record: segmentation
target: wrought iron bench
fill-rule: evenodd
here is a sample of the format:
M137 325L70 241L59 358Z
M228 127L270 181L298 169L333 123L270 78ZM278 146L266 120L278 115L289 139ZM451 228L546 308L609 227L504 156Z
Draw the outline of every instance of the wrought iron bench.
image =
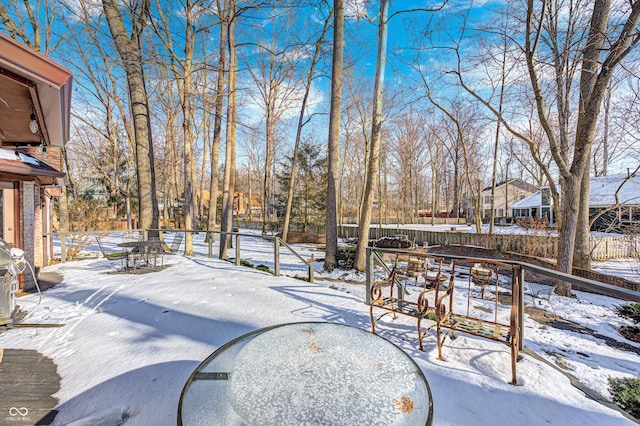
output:
M406 267L400 261L399 256L396 256L395 264L387 279L374 283L370 292L371 298L370 313L372 332L376 333L376 324L387 315L392 315L395 320L399 314L416 319L419 344L419 349L423 351L423 338L430 329L436 324L432 321L436 320L435 307L444 304L444 299L450 296L453 289L453 272L449 279L442 276L442 265L443 259L423 254L417 254L408 259ZM427 272L429 258L434 259L439 266L436 276L433 280L425 280L422 286L417 285L419 277L424 277ZM406 289L407 285L416 286L422 288L415 301L407 298L411 293ZM425 328L421 322L426 319L431 323ZM385 288L389 288L385 296ZM408 284L408 281L413 281L413 284ZM380 314L378 310L384 311Z
M493 340L505 344L510 348L511 362L512 384L517 385L516 363L519 355L518 347L519 325L519 291L520 281L519 266L510 265L495 261L477 260L471 261L473 265L468 276L468 285L466 290L467 302L466 313L454 312L453 295L453 286L450 286L451 296L448 301L442 300L438 301L435 309L436 321L436 330L438 349L438 358L442 361L442 347L447 336L455 339L455 332L461 332L478 337ZM503 313L509 318L500 320L499 317L500 275L511 280L510 287L511 302L508 310L503 309ZM480 318L471 313L474 307L472 303L473 298L480 303L493 303L493 318ZM481 279L477 280L477 273L473 273L479 269L488 270L492 273L483 272L483 277L490 276L495 287L493 300L485 300L485 288L489 282ZM480 295L476 297L477 287L480 287ZM482 310L474 309L478 313L484 312ZM466 259L463 263L470 263Z

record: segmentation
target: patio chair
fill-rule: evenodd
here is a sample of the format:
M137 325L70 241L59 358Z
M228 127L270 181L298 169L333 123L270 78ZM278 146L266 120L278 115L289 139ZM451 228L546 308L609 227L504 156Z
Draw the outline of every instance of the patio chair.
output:
M96 240L103 256L105 258L110 261L115 261L120 260L123 266L126 261L128 265L129 252L125 251L112 251L110 252L106 250L99 237L97 237Z
M181 244L183 239L183 233L179 233L175 235L173 240L171 244L168 248L164 248L163 252L165 253L163 254L176 254Z
M163 267L163 257L166 252L164 249L164 245L160 238L161 237L149 237L148 241L149 245L146 247L147 251L147 263L150 267L152 258L153 260L153 268L158 271L158 258L160 261L160 271Z

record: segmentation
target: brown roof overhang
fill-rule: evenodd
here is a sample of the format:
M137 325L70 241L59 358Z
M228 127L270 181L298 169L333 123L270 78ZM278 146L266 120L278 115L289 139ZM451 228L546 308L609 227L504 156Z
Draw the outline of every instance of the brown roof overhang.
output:
M25 105L21 105L17 108L9 108L2 115L8 119L18 120L23 123L24 135L11 128L11 132L6 131L0 135L0 141L4 145L18 145L22 143L33 143L34 135L29 132L27 126L31 112L29 105L33 105L42 134L43 139L47 145L56 146L63 146L69 140L70 128L70 112L72 81L72 72L53 61L5 35L0 32L0 79L9 82L16 87L5 86L6 95L22 96L27 102L27 111L23 111ZM6 125L10 127L10 120ZM10 114L17 117L9 117ZM18 116L20 112L24 113Z
M25 154L19 154L33 160L28 162L22 161L14 161L0 158L0 180L13 181L19 180L28 181L38 179L44 185L55 185L57 178L63 178L66 174L33 157Z

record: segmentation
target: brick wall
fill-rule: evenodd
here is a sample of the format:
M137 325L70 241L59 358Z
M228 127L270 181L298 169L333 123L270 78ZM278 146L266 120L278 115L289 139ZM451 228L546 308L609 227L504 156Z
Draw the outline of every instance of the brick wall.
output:
M34 255L36 248L34 245L35 225L35 216L34 216L36 201L36 194L34 182L24 181L21 184L21 218L22 240L26 260L32 265L34 265ZM24 273L24 289L29 290L35 288L35 283L30 273Z
M25 153L37 158L42 161L46 163L52 167L58 170L62 170L62 164L61 149L58 147L47 147L46 153L38 154L38 147L32 146L25 147L21 147L17 150Z
M36 271L43 266L43 261L44 247L42 235L43 233L43 197L41 193L41 186L37 184L34 187L34 222L33 245L34 249L33 254L33 260L32 265Z

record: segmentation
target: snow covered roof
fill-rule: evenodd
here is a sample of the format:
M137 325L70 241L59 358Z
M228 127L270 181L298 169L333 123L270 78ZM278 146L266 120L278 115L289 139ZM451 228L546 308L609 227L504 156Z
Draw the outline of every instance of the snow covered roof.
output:
M27 179L34 177L38 177L43 184L54 184L56 178L64 177L65 173L61 172L32 156L18 151L3 149L0 148L0 172L16 176L18 179L25 180L21 176L27 177Z
M640 176L636 176L627 180L627 174L613 175L591 178L590 185L590 206L594 207L616 205L616 200L615 195L618 190L618 200L621 205L640 205Z
M640 205L640 176L636 176L627 180L627 174L618 174L591 178L590 183L590 207L602 207L616 205L615 193L618 192L618 200L621 205ZM509 206L512 209L526 209L540 206L541 201L540 191Z
M541 204L541 194L539 190L537 192L515 203L510 206L511 209L526 209L535 207L539 207Z

